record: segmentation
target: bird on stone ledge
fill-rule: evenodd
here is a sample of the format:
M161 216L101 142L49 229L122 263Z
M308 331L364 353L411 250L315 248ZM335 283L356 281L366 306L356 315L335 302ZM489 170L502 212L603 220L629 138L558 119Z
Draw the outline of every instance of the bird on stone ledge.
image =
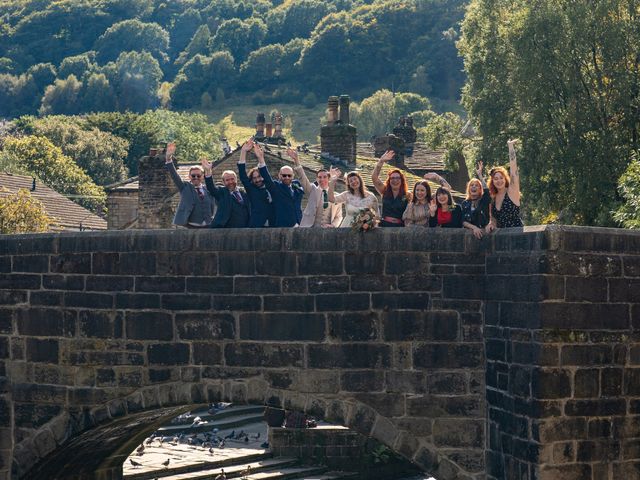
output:
M130 462L134 468L137 468L142 466L143 465L138 462L137 462L132 459L130 459Z
M138 456L142 456L144 453L145 448L144 444L141 444L136 450Z
M162 462L162 465L166 468L168 468L171 459L169 457L166 461Z
M221 468L221 473L215 477L215 480L225 480L227 479L226 475L223 468L222 470Z
M252 466L248 465L245 470L244 470L240 473L241 477L241 479L246 480L247 480L248 476L251 475L251 467Z

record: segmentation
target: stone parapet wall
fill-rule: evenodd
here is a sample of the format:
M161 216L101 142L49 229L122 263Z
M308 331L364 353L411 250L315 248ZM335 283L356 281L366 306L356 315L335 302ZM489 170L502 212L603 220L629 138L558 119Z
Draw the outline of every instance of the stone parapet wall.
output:
M375 438L441 480L562 478L591 479L638 478L639 385L640 234L621 230L531 226L522 230L502 231L479 242L463 230L381 229L363 235L340 229L182 230L124 231L13 236L0 236L0 478L92 478L89 467L115 475L122 462L118 447L153 428L139 423L120 434L109 433L110 424L144 411L223 400L270 405L305 412ZM73 435L92 432L112 438L88 450L64 448ZM66 470L56 470L62 457Z

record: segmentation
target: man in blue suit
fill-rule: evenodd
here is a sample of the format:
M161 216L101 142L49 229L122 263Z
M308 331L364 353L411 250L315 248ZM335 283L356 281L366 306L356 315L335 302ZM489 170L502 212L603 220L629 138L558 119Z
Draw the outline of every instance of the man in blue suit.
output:
M257 167L252 168L247 175L246 168L246 156L252 149L261 149L253 143L253 139L249 139L241 148L240 157L237 165L240 179L250 199L251 209L250 227L266 227L275 225L275 214L274 205L271 194L264 184L264 180ZM259 167L264 165L264 156L260 150L262 163L257 164Z
M288 166L283 166L279 172L279 180L272 179L264 162L264 155L261 149L256 144L254 151L259 160L260 166L259 171L264 180L265 185L271 194L274 203L275 211L275 227L289 227L298 226L302 219L302 214L301 203L305 192L299 181L293 179L294 175L293 169ZM287 152L291 157L291 152Z
M249 226L251 208L248 195L237 187L237 178L235 172L231 171L225 171L222 175L222 179L224 186L215 186L212 177L212 164L205 159L202 159L202 166L205 172L205 182L207 189L216 200L218 208L211 224L211 228L244 228Z

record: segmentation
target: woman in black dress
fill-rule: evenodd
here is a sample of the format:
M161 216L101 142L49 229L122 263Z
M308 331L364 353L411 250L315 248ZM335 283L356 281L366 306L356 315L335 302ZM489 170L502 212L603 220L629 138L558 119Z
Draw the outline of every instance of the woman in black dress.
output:
M490 223L490 206L491 198L489 190L483 178L483 161L477 163L477 169L476 173L477 177L468 182L466 192L466 198L461 205L463 221L462 226L472 231L474 236L479 239L482 238L485 227Z
M460 206L455 204L449 190L445 187L439 187L430 204L429 211L429 227L456 228L462 227L462 212Z
M411 199L411 195L408 189L408 185L405 177L401 170L397 169L393 169L387 172L387 177L386 182L382 182L379 177L380 172L384 163L390 160L395 156L395 152L388 150L380 159L376 165L372 174L372 180L375 187L382 197L382 220L379 225L382 227L404 227L404 222L402 218L408 204Z
M502 167L495 167L489 172L490 176L488 186L492 198L491 207L491 220L484 230L489 232L498 228L523 227L523 223L520 217L520 188L518 171L515 148L516 140L509 140L507 143L509 151L510 169L510 174Z

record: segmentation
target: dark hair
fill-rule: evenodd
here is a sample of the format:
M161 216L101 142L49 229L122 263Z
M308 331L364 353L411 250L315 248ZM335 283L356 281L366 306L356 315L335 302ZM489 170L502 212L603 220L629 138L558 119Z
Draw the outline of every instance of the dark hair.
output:
M450 206L453 206L454 204L452 196L450 192L447 188L440 186L436 191L436 199L437 207L440 208L440 204L437 201L437 196L442 193L446 194L448 198L448 202L446 203Z
M416 187L420 185L424 186L426 190L426 195L425 199L427 203L430 202L431 198L431 191L429 183L425 180L417 181L414 185L413 191L412 200L413 203L417 203L416 192Z
M365 198L364 186L364 182L362 177L360 173L356 171L352 171L347 174L346 179L346 183L348 191L352 194L355 194L348 182L349 178L355 176L359 178L360 183L358 192L361 198Z
M247 174L250 181L253 181L253 175L255 171L259 172L259 171L258 167L252 167L248 172L248 174Z

